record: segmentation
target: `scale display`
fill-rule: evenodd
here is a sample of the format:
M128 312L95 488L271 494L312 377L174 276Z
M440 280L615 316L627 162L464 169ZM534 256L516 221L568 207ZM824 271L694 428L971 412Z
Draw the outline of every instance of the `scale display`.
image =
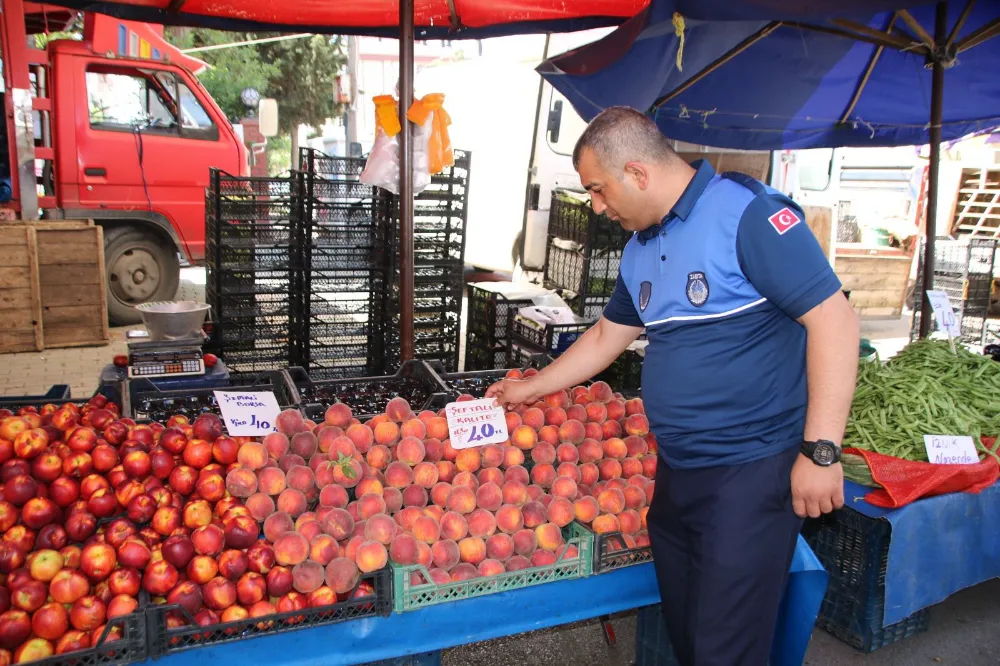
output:
M205 374L205 366L200 350L162 350L154 351L132 352L127 373L130 378L146 377L147 378L201 375Z

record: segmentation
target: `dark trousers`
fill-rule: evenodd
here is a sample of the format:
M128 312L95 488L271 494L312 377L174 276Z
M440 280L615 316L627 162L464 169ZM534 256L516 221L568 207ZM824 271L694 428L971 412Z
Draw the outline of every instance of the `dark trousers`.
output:
M798 453L798 446L780 454L742 465L696 469L672 469L660 458L654 495L647 519L665 622L677 657L682 666L767 666L779 607L802 521L792 512L790 474Z

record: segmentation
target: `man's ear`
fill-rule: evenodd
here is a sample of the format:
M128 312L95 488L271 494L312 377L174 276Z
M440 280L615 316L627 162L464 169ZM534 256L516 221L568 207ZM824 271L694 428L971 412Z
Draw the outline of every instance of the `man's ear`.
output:
M639 162L630 162L625 165L625 175L627 179L631 179L640 190L645 190L649 185L649 175L646 166Z

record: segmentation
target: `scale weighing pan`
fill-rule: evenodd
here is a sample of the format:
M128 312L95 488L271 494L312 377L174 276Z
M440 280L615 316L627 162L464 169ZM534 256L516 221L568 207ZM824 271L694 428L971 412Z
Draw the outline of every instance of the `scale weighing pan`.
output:
M186 301L166 301L145 303L135 306L141 317L150 335L149 341L174 341L187 340L201 335L201 330L210 308L208 304L188 300Z

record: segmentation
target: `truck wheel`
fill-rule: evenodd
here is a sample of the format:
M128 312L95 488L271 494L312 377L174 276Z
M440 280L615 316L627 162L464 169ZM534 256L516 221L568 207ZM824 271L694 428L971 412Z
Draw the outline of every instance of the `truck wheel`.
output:
M107 294L109 321L113 325L128 325L141 323L141 317L133 306L146 302L174 299L179 285L179 264L172 245L153 233L128 226L105 228L105 260L107 280Z

